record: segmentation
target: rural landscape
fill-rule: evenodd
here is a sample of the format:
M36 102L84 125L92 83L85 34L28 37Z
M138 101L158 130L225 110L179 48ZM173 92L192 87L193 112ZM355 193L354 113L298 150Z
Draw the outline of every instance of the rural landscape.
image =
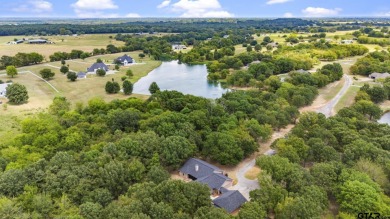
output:
M390 218L390 24L389 13L361 16L359 6L350 6L357 16L349 16L347 9L310 7L294 13L291 4L299 5L298 0L265 0L256 7L264 9L276 6L292 8L282 16L276 10L253 16L251 9L240 15L239 6L233 15L234 3L222 0L190 0L160 1L153 16L142 16L134 11L127 15L113 14L102 16L106 9L124 13L121 0L76 0L70 6L60 1L33 0L14 7L13 3L7 3L0 20L0 219L197 219L318 218L323 219ZM137 2L132 10L147 14ZM68 9L79 18L65 18ZM331 0L328 7L338 7L338 2ZM373 0L384 7L387 2Z

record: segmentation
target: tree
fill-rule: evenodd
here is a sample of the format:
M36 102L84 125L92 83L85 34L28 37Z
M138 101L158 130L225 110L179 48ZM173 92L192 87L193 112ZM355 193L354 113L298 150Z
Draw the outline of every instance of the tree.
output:
M141 59L145 58L145 54L144 53L140 53L139 56Z
M372 187L366 183L355 180L353 181L348 181L343 184L340 189L340 193L339 193L337 198L340 205L340 210L356 215L361 212L378 212L379 208L380 194Z
M162 162L168 166L178 167L180 164L191 156L192 156L195 150L196 146L194 145L185 138L180 136L172 136L165 138L162 143L163 147L161 153Z
M66 112L70 110L70 103L65 97L58 96L54 98L53 102L49 107L49 113L55 115L62 115Z
M129 68L126 72L126 76L131 77L133 76L133 71L130 69Z
M106 75L106 71L103 69L98 69L96 72L97 75L101 77L105 76Z
M67 64L66 63L66 62L63 58L61 61L62 66L63 65Z
M154 94L158 92L159 90L160 92L160 89L156 82L151 82L153 83L149 86L149 90L151 94Z
M74 72L68 72L67 74L67 78L71 81L73 82L77 80L78 77L76 73Z
M18 83L15 83L8 86L7 85L6 92L6 96L8 99L10 103L19 104L26 102L29 98L27 90L25 86Z
M120 65L115 65L115 70L119 71L120 67Z
M69 67L68 67L64 65L62 67L61 65L60 72L64 74L65 74L69 72Z
M255 47L255 51L258 52L262 50L262 46L260 44L256 44Z
M253 50L252 46L248 45L246 48L247 52L251 52Z
M41 75L43 79L47 80L53 77L54 77L55 73L50 69L44 68L46 69L42 69L40 72Z
M380 103L387 99L387 95L385 89L383 87L375 86L371 88L370 88L367 93L370 95L371 99L374 103Z
M255 202L246 202L241 208L238 215L239 217L239 219L245 219L262 218L266 218L267 215L265 210L259 203Z
M16 70L15 66L8 66L7 65L6 70L7 75L12 77L12 78L18 74L17 69Z
M129 95L132 94L133 89L133 85L130 81L126 80L123 82L123 91L125 95Z
M103 63L102 59L100 58L99 57L96 61L96 63Z
M115 82L111 81L108 81L106 84L105 89L107 93L112 94L118 93L120 90L120 86L117 82L113 81Z

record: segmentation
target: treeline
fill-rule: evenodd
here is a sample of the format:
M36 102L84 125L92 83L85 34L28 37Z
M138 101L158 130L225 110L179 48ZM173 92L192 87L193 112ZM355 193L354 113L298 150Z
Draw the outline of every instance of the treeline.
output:
M18 53L14 56L5 56L5 55L0 58L0 70L4 69L8 66L14 66L18 67L27 66L29 65L41 63L44 59L45 58L41 55L35 52L31 52L33 53Z
M357 60L357 61L350 69L353 74L362 75L368 75L375 72L382 73L386 72L390 72L390 55L388 52L384 51L376 51L370 53L366 56Z
M333 44L329 43L324 40L321 40L316 42L310 43L302 43L295 46L282 46L274 53L279 54L286 54L290 55L292 53L309 53L320 60L331 61L348 57L363 55L369 51L365 46L359 45L345 45Z
M98 55L102 53L100 52L105 52L102 54L105 54L106 50L103 49L103 51L99 50L99 53L96 54L82 51L80 50L73 50L69 53L65 52L56 52L52 55L49 56L50 62L73 59L84 59L92 56L93 55Z
M263 170L259 177L261 189L251 192L251 200L270 213L274 213L277 218L317 218L332 214L329 210L329 205L339 205L336 217L344 218L355 218L360 212L377 212L383 215L390 215L390 182L390 157L389 138L390 127L373 122L368 118L377 119L381 114L380 108L370 101L362 100L347 108L340 110L337 116L326 119L323 114L308 113L301 116L298 123L293 129L287 138L278 140L272 145L279 153L275 156L263 156L257 159L257 163Z
M390 45L390 39L380 39L372 38L364 36L360 36L357 41L362 44L376 44L384 47L385 46Z
M278 30L289 29L299 31L305 30L314 24L312 21L292 18L292 19L257 20L229 19L221 19L205 21L200 21L188 19L184 19L175 21L161 21L147 22L139 21L135 22L119 23L85 24L32 24L10 25L0 25L0 36L23 35L46 35L69 34L86 34L109 33L151 33L155 32L172 33L201 32L211 29L219 30L238 29L250 29L252 28L268 30Z

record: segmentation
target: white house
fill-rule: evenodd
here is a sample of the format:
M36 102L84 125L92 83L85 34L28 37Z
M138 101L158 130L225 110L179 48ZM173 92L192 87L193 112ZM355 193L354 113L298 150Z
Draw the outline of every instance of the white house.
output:
M115 60L116 64L118 62L125 66L135 63L135 60L131 57L126 54L124 56L120 57L119 57Z
M353 44L354 41L352 40L342 40L341 43L344 44Z
M2 83L4 84L0 84L0 97L5 97L6 93L6 88L13 83Z
M188 48L184 45L180 45L174 44L176 45L172 45L172 50L183 50Z

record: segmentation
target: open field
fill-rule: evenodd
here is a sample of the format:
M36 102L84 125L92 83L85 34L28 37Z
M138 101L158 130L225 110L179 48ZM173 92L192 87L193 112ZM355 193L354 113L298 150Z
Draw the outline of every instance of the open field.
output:
M41 45L27 44L26 43L14 45L7 45L6 43L14 40L15 39L28 38L32 38L36 39L40 37L22 36L10 36L0 37L0 54L5 55L12 56L19 52L28 53L32 52L36 52L43 55L48 59L49 56L55 52L69 52L74 49L81 50L87 52L91 52L95 48L106 48L107 45L112 44L116 46L121 46L125 43L114 39L110 39L109 36L115 36L115 34L87 34L89 35L71 36L53 36L43 37L56 44L45 44Z

